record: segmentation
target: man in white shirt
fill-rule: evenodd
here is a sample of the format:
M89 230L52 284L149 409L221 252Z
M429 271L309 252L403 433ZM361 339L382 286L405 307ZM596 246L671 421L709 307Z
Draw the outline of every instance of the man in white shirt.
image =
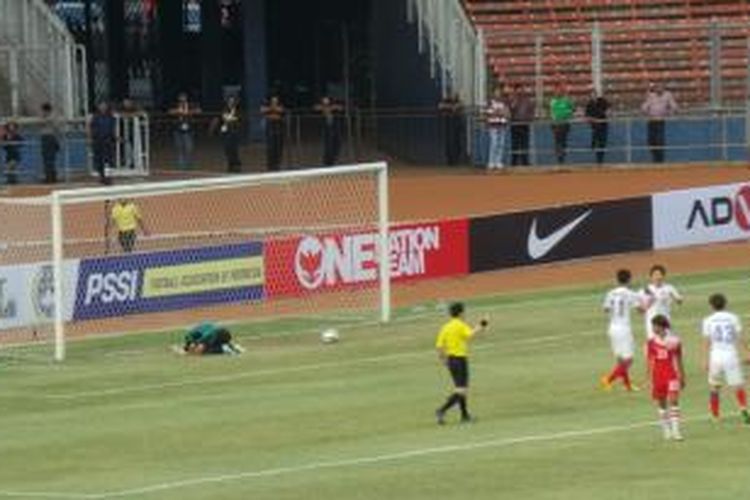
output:
M633 309L641 309L641 300L639 295L629 288L632 273L626 269L617 271L616 278L618 286L608 292L604 301L603 308L609 317L608 335L610 339L611 348L617 363L610 373L601 377L600 381L603 390L611 390L614 382L618 379L622 379L624 387L629 391L638 390L630 381L629 370L632 364L634 352L634 342L631 324L631 313Z
M742 417L745 424L750 424L750 415L747 408L747 399L744 376L739 352L741 347L745 352L746 356L750 353L750 346L742 340L742 328L739 318L734 314L725 310L727 303L726 297L722 294L715 294L710 296L709 303L714 312L703 320L702 328L703 344L703 365L708 374L708 381L710 388L710 411L713 419L718 420L720 413L720 389L724 381L735 390L738 405Z
M675 287L665 282L666 272L666 268L662 265L658 264L651 267L649 272L650 282L643 290L643 301L646 308L646 326L647 340L653 339L654 335L652 324L652 319L658 315L662 315L671 321L671 311L673 303L682 304L683 298Z
M505 153L505 147L507 128L510 116L510 112L508 107L503 98L503 94L502 90L499 86L495 91L485 111L486 121L489 135L488 170L497 169L502 169L504 166L503 162Z
M650 87L645 100L642 106L642 111L648 118L647 127L648 143L651 151L652 159L655 163L661 163L664 161L665 127L665 119L679 108L671 92L665 89L663 84L657 83Z

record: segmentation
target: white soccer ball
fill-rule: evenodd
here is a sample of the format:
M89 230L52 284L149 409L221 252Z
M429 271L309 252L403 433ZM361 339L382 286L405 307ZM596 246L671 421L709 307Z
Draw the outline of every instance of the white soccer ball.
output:
M339 332L334 328L324 330L321 334L321 341L326 344L329 344L337 342L340 340Z

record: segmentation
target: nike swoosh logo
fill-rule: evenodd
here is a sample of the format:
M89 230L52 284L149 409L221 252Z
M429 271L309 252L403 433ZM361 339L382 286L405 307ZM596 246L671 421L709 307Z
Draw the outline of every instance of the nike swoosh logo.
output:
M529 256L535 260L542 258L551 251L564 239L591 215L592 210L589 210L567 224L561 227L554 232L543 238L539 237L537 230L537 219L535 218L532 223L529 234L527 248Z

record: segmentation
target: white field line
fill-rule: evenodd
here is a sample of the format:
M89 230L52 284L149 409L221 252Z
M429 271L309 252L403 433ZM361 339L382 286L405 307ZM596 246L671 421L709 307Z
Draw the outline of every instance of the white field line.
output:
M581 292L574 289L560 288L543 289L543 293L558 293L563 294L570 291L570 295L560 295L538 299L530 296L518 301L504 304L488 304L471 306L471 311L476 312L509 308L521 308L531 306L537 307L549 303L568 304L578 302L589 302L592 297L603 297L606 286L602 285L601 291ZM126 336L166 333L193 327L194 323L158 328L149 328L118 333L100 334L69 339L69 343L90 342L118 338ZM412 311L404 313L392 320L390 324L414 322L429 317L444 314L444 312L430 309L436 305L431 302L427 304L416 304L411 307ZM336 321L352 319L352 322L337 326L341 328L354 328L383 325L380 321L365 319L363 315L349 315L344 313L328 315L314 315L308 316L314 319L330 318ZM748 283L750 279L746 278L709 281L682 286L681 290L699 289L712 287L716 284L725 284ZM243 319L237 320L221 321L226 325L255 325L272 322L266 319L255 322ZM14 347L35 347L41 345L37 342L7 343L5 348ZM475 297L481 300L501 300L506 298L511 294L486 295ZM319 328L295 329L290 333L297 334L313 333L320 332ZM287 336L289 332L273 335L265 335L264 338L273 338ZM533 294L533 291L525 291L524 295Z
M83 391L67 393L38 395L36 398L55 400L70 400L117 395L130 393L181 387L220 382L229 382L248 378L304 372L336 367L353 366L399 359L412 358L425 355L433 351L420 350L368 357L344 361L317 363L274 369L260 370L213 377L205 377L200 379L120 387L89 391ZM475 351L507 346L552 342L568 338L600 335L604 336L605 327L603 318L601 329L579 331L575 333L545 336L502 343L484 344L473 347ZM432 312L415 313L411 316L398 318L398 322L408 322L415 321L423 317L435 314L433 311ZM473 307L474 311L493 310L505 306L491 305ZM697 288L701 285L708 286L707 282L688 287L681 287L684 289ZM525 301L521 303L513 303L508 305L529 304ZM529 301L536 307L539 301ZM554 301L555 297L550 297L547 301ZM745 281L737 278L736 282ZM562 297L569 300L573 297ZM374 326L380 323L372 322ZM600 295L591 293L590 296Z
M119 387L98 390L53 394L37 395L32 398L55 400L71 400L149 391L234 381L242 379L322 370L323 369L379 363L392 360L407 359L435 354L433 350L413 350L415 351L399 352L391 354L367 357L345 361L336 361L307 364L294 367L277 368L242 372L226 375L170 382ZM593 336L597 334L605 336L599 329L568 334L553 335L516 340L505 343L496 343L474 346L473 351L482 351L496 348L553 343L563 340L574 338Z
M189 487L299 474L320 470L373 465L377 464L459 452L469 452L483 449L504 448L520 445L558 441L624 432L659 425L654 421L643 421L634 423L565 431L543 434L531 434L513 437L493 438L467 443L414 449L386 454L354 457L343 459L312 462L304 464L239 472L220 475L209 475L177 481L158 483L136 488L95 493L76 493L17 491L0 491L0 496L9 497L91 500L95 500L147 495ZM693 417L682 420L697 420Z

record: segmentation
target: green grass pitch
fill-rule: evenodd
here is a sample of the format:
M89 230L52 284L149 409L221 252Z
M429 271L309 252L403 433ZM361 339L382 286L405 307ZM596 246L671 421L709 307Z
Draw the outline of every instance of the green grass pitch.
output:
M683 401L685 443L662 442L649 394L598 391L597 377L612 366L600 303L608 285L468 300L469 318L489 314L492 329L473 345L471 407L479 421L459 426L453 413L447 426L437 427L433 413L447 393L448 377L436 360L432 342L445 314L433 306L398 311L392 325L339 326L343 340L332 347L320 344L317 332L335 322L295 321L241 325L235 328L248 352L244 356L197 359L177 356L168 349L178 333L137 335L70 343L68 361L61 365L18 358L0 351L0 498L275 499L609 499L740 499L750 497L750 428L743 428L736 416L733 396L726 391L722 400L725 419L717 426L706 419L707 394L705 378L699 367L699 319L707 313L706 298L714 290L728 293L731 309L746 317L750 307L750 281L745 270L672 278L688 301L674 314L676 326L685 341L688 385ZM635 378L643 380L643 359L636 359ZM635 318L637 334L643 338L642 319Z

